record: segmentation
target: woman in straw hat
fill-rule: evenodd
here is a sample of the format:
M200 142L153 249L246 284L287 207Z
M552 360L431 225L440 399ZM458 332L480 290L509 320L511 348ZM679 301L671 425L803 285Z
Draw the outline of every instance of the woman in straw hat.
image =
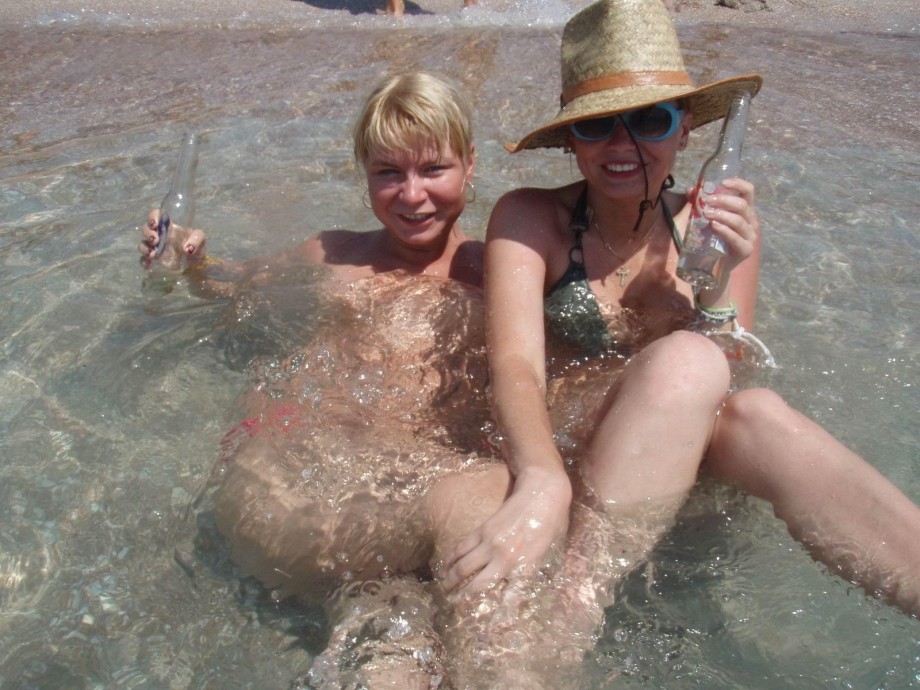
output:
M702 460L705 471L772 502L776 513L819 560L912 613L920 614L919 508L871 466L766 389L729 393L729 371L725 356L712 340L686 329L701 321L710 329L753 323L761 232L750 182L728 179L706 212L727 248L725 277L717 287L696 292L674 274L681 240L676 229L688 224L688 196L670 190L672 168L692 129L723 117L736 88L758 91L762 79L753 74L695 87L684 67L674 26L661 0L601 0L570 19L562 38L562 107L555 117L510 148L570 148L584 179L557 189L517 189L497 203L489 223L486 254L487 327L493 407L504 438L504 455L513 476L512 487L500 510L458 545L442 568L447 585L487 586L522 568L541 566L555 544L567 543L566 567L582 601L602 594L610 578L638 562L666 528L696 479Z

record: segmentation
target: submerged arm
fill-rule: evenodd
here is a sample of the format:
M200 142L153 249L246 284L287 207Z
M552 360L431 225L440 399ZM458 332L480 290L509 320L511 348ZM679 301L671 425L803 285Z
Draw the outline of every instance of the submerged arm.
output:
M242 262L207 257L207 235L202 229L187 229L177 225L171 226L165 238L166 245L158 253L157 248L161 239L157 232L159 210L151 210L146 224L141 230L142 237L138 248L141 258L141 264L146 270L158 266L170 271L183 271L194 294L205 299L218 299L234 297L244 282L257 282L291 266L322 265L327 263L326 251L323 247L323 236L328 235L337 236L336 231L314 235L296 247L267 258L260 257Z

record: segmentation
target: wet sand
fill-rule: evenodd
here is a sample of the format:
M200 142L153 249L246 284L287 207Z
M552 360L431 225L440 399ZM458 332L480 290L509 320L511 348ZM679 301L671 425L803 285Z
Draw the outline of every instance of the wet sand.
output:
M284 24L290 27L312 26L331 18L379 15L382 22L411 22L413 17L483 12L499 14L518 10L530 3L554 12L582 7L587 3L582 0L481 0L478 7L463 10L461 0L407 0L405 18L400 20L384 16L385 0L157 0L153 2L138 2L134 0L96 0L90 4L82 0L32 0L24 2L7 2L0 5L0 23L7 28L33 23L38 18L43 21L86 16L130 18L133 22L159 24L198 22L213 24ZM716 0L671 0L680 22L718 22L784 28L837 31L885 32L915 36L920 35L920 12L913 0L739 0L749 6L765 5L766 10L748 11L716 6Z
M407 2L407 16L399 19L383 15L384 0L95 0L35 0L0 4L0 93L8 96L0 107L0 152L13 153L76 136L121 132L179 117L211 122L214 111L256 111L283 100L293 112L347 118L363 89L385 65L422 66L459 78L475 97L479 135L506 142L546 116L542 106L536 115L521 115L506 96L517 92L535 104L553 103L558 96L558 36L565 19L589 0L481 0L477 7L463 9L461 0L419 0ZM917 98L916 40L920 35L920 15L913 0L768 0L770 11L744 11L715 6L715 0L672 0L689 70L699 80L759 70L766 78L763 117L785 116L791 126L821 100L847 122L872 123L872 138L910 145L920 137L920 124L902 115ZM818 112L819 125L781 136L818 145L844 134ZM525 65L547 65L530 76ZM335 94L318 87L336 81Z

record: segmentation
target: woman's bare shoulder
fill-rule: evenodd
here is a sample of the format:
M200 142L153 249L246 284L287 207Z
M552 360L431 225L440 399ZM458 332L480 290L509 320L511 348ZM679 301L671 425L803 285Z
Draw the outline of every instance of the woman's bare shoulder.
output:
M320 264L337 264L352 258L354 241L367 233L356 231L337 229L320 232L312 236L296 247L295 252L310 262Z
M495 210L501 212L518 212L533 213L542 212L560 203L566 196L567 187L555 188L521 187L507 192L496 203Z
M487 239L493 239L499 237L522 239L526 238L528 244L536 242L556 242L565 236L574 207L584 183L579 182L559 188L520 188L507 193L497 202L490 220Z

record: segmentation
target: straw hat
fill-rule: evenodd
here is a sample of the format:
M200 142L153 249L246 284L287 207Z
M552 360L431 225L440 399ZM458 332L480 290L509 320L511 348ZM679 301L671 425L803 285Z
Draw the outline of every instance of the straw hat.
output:
M699 88L694 85L684 65L676 32L668 11L660 0L602 0L577 13L565 26L561 47L562 81L561 109L552 121L507 148L513 152L533 148L566 146L568 139L568 126L577 121L611 115L669 100L684 99L689 100L694 128L724 117L733 94L744 87L754 94L760 89L762 78L756 73L723 80Z

